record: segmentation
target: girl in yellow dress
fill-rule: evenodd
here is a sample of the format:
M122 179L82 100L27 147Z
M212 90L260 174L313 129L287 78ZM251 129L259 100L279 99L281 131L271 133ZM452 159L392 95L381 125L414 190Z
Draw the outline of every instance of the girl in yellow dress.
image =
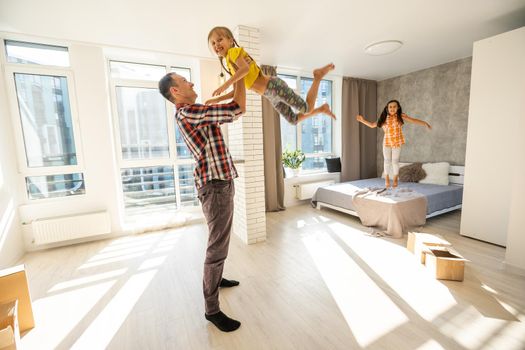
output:
M327 103L315 108L315 102L321 80L327 73L335 68L332 63L313 71L313 82L307 94L306 101L299 96L281 79L275 76L270 77L264 74L256 63L243 48L238 45L231 31L225 27L214 27L208 35L208 43L219 58L221 64L231 76L227 81L214 91L212 99L208 100L206 104L214 103L232 98L233 92L221 96L225 91L237 81L244 79L246 88L268 99L274 107L289 123L294 125L305 119L321 113L326 114L335 120L335 116Z

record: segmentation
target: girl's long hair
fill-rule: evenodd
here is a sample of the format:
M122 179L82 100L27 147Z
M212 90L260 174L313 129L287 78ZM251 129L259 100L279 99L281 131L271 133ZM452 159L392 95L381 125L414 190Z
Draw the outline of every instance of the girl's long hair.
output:
M225 36L233 41L233 47L240 47L240 46L235 39L232 32L227 27L217 26L210 30L209 34L208 35L208 45L209 45L212 34L216 32ZM224 58L222 57L218 57L221 65L224 70L231 76L232 74L225 64L224 62ZM253 61L254 61L252 57L247 53L248 57ZM230 62L232 63L234 67L236 67L235 62Z
M398 109L396 113L397 119L400 124L404 124L402 117L402 108L398 100L390 100L386 105L383 110L377 122L377 127L382 127L382 126L386 121L386 119L388 115L388 106L389 104L394 102L398 105Z

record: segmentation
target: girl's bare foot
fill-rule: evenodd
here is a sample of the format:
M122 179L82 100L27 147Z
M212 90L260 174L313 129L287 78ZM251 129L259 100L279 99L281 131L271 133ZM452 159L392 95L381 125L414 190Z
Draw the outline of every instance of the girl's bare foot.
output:
M390 180L388 176L385 178L385 186L387 189L390 188Z
M332 63L329 64L321 68L319 68L314 70L313 73L315 79L322 79L327 73L335 68L335 65Z
M335 120L336 120L336 116L334 115L330 109L329 105L326 103L319 107L320 113L322 113L327 114L327 115Z
M396 175L393 180L393 188L396 188L398 185L398 178Z

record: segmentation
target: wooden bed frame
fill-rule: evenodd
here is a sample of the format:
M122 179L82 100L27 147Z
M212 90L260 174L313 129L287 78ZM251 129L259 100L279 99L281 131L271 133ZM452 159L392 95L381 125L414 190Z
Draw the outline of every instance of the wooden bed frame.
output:
M449 184L463 185L464 181L464 166L459 166L451 165L449 169ZM316 209L320 210L324 207L328 208L349 214L354 216L358 216L357 212L323 202L317 201ZM459 209L463 206L461 204L459 205L447 208L431 213L426 216L427 219L436 216L452 211ZM411 163L400 163L400 166L407 165Z

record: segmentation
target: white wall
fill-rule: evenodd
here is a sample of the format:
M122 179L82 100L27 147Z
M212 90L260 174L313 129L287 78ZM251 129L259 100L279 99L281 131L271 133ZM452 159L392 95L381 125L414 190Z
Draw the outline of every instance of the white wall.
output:
M523 222L525 187L523 167L525 162L523 136L523 120L525 116L525 27L474 43L466 157L465 181L462 216L460 234L507 246L507 263L525 269L525 239Z
M0 175L0 269L8 266L12 264L23 255L24 250L17 210L18 202L17 189L17 164L15 155L11 121L8 108L4 70L0 68Z

